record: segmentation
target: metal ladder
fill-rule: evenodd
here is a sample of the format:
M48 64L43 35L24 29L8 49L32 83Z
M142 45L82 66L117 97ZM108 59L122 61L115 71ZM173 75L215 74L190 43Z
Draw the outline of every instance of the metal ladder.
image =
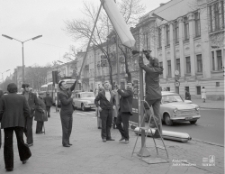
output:
M139 139L139 131L140 133L142 129L143 130L145 131L145 135L144 144L146 148L146 139L148 135L148 130L150 130L151 136L153 139L155 147L157 154L158 156L159 154L158 149L162 149L166 151L167 159L168 161L169 159L169 157L167 149L162 136L160 132L159 133L159 128L154 116L152 115L154 114L150 114L150 117L148 121L148 126L146 127L139 127L140 130L139 130L135 144L132 152L132 157L134 152L134 151L136 147L138 139ZM151 127L150 129L150 122L153 117L153 119L156 126L155 130L155 134L157 130L158 130L160 137L161 140L163 144L163 146L158 146L156 143L152 129ZM145 123L145 117L146 119L147 112L145 107L143 107L145 112L145 115L141 121L141 124L142 126L144 121ZM142 100L140 101L147 105L150 110L150 107L148 103L144 100Z

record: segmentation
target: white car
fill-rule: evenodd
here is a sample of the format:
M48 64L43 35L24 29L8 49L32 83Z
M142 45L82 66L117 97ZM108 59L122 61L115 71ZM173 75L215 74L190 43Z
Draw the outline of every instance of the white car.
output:
M83 111L87 110L88 109L95 109L96 107L94 102L95 98L95 94L92 92L76 92L72 95L74 95L73 101L73 105L74 107L82 110Z
M173 125L173 122L180 121L188 121L192 124L195 124L200 117L201 117L199 107L198 105L192 103L192 101L188 100L183 100L181 96L179 94L172 92L166 91L162 91L162 98L160 108L160 114L161 118L165 123L167 125Z

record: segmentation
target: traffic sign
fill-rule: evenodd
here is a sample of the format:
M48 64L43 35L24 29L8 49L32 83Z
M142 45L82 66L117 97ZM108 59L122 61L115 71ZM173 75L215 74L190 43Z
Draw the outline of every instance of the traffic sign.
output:
M180 86L180 82L178 81L176 81L175 84L176 87L179 87Z
M179 71L177 70L175 70L175 75L179 75Z

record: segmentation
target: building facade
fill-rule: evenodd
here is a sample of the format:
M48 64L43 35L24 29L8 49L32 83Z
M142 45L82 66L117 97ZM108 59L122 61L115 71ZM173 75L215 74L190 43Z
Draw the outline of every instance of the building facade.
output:
M137 27L139 34L139 48L151 49L153 56L157 57L164 69L163 75L161 77L160 82L163 89L171 90L184 95L186 89L193 97L200 97L202 87L205 86L208 98L219 99L224 99L224 55L225 51L224 36L224 1L220 0L183 0L185 1L172 0L142 17ZM160 17L166 20L161 21ZM155 21L153 17L156 17Z
M136 42L135 46L137 50L152 50L152 56L158 58L161 65L164 69L163 75L160 76L160 84L163 89L174 91L184 96L186 89L194 98L201 98L201 90L203 86L206 88L208 98L217 99L224 99L224 56L225 52L224 31L224 0L172 0L165 4L161 4L158 8L141 17L136 27L131 29ZM88 53L82 73L81 79L83 83L83 90L87 91L94 90L106 80L110 80L109 71L109 65L102 50L107 50L112 68L112 79L113 83L118 83L124 87L127 79L127 74L125 60L127 61L128 69L131 74L133 83L138 84L139 80L138 61L127 51L128 56L126 60L124 54L124 50L120 43L116 47L116 34L111 34L108 38L108 42L101 45L102 49L98 47L91 47ZM80 58L80 62L84 61ZM122 47L123 51L120 49Z

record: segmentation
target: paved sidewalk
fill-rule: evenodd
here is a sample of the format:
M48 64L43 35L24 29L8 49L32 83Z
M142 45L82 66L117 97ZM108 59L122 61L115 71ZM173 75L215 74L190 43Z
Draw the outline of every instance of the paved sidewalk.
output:
M199 105L201 109L202 108L219 109L224 109L224 101L217 101L211 100L207 100L205 101L207 102L203 103L202 99L192 99L192 102Z
M59 114L53 111L52 116L46 124L45 123L46 134L40 135L34 134L34 146L31 148L32 156L25 166L19 160L16 141L14 139L14 171L10 173L21 174L116 174L184 174L211 174L224 174L224 152L222 147L201 143L202 142L191 141L187 143L182 143L170 141L165 141L170 157L169 163L149 164L141 160L136 154L131 158L131 153L137 136L130 130L130 144L119 143L120 135L117 129L112 130L112 137L116 139L116 141L103 143L100 137L100 130L97 129L96 122L96 117L94 117L94 113L87 112L86 115L75 112L73 116L74 120L73 125L73 129L71 137L71 142L73 145L69 148L62 147L61 142L61 126ZM215 166L202 166L202 160L209 157L209 155L215 155ZM152 146L149 149L152 158L156 157L155 148L152 148L153 144L153 140L150 138L147 139L147 146ZM0 174L6 173L5 171L3 157L3 148L0 151ZM140 148L140 140L135 151L136 153ZM161 157L166 155L160 150ZM37 123L34 121L34 130ZM159 143L161 141L155 140Z

